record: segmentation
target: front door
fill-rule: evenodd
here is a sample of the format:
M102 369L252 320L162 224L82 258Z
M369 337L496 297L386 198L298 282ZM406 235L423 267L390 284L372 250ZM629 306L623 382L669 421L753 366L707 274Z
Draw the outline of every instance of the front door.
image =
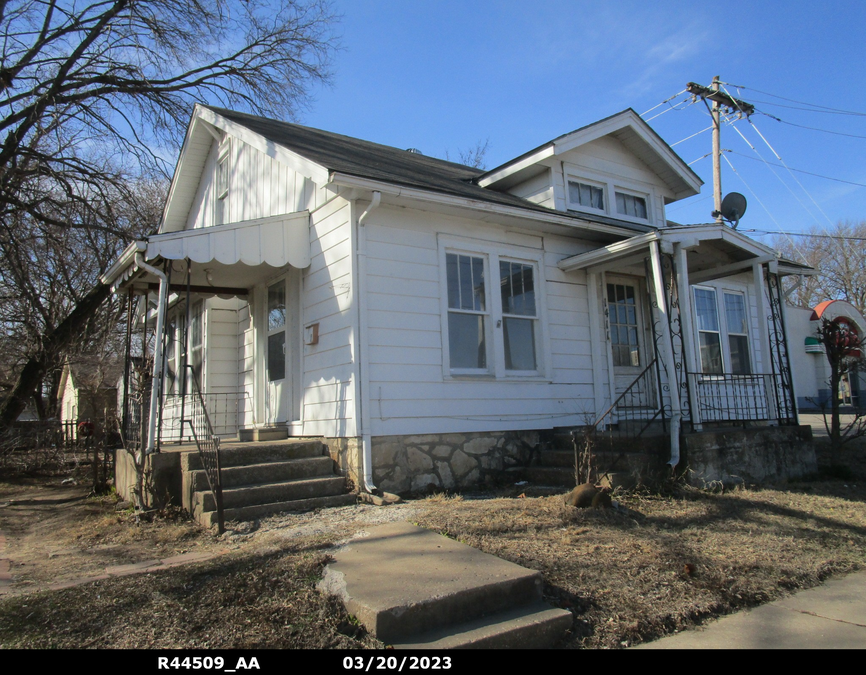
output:
M647 354L645 332L644 311L640 281L634 278L622 277L613 277L608 274L606 286L606 302L616 399L629 389L629 394L619 403L621 407L642 408L651 408L655 406L654 380L651 376L642 378L641 382L630 389L629 388L641 374L651 360Z
M288 421L289 399L291 392L291 383L287 376L287 288L286 279L284 278L268 287L266 314L267 327L265 372L266 388L266 416L268 424L284 423Z

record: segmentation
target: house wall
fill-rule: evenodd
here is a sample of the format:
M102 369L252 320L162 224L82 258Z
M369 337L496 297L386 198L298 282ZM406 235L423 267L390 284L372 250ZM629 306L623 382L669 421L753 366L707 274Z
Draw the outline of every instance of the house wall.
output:
M813 309L786 306L786 325L789 341L789 353L796 400L798 409L802 411L819 409L822 402L829 403L830 397L829 381L830 369L826 356L823 352L817 353L807 353L805 349L805 338L816 336L818 322L811 321Z
M517 232L503 227L423 212L381 207L371 214L367 224L367 296L369 335L369 363L371 432L375 436L517 430L583 424L595 413L586 283L582 275L566 275L555 266L560 259L592 248L592 244L562 237ZM540 307L537 353L542 362L543 374L533 377L452 377L444 361L443 346L448 339L447 312L443 312L442 294L444 274L441 243L446 240L471 250L505 243L511 257L536 258L542 262L536 294Z
M337 195L338 189L330 187L319 187L309 178L287 165L276 160L236 138L229 140L229 195L227 199L227 212L224 222L231 223L318 208ZM214 226L216 187L214 177L222 146L214 140L204 167L201 180L191 207L185 229Z
M75 387L70 372L64 379L64 383L60 398L60 421L76 421L78 416L78 393Z
M311 214L311 265L302 273L302 293L301 298L302 328L318 324L318 344L302 344L303 434L332 437L351 437L357 434L355 419L355 342L353 328L358 316L353 303L353 268L354 262L351 220L352 208L350 202L339 197Z

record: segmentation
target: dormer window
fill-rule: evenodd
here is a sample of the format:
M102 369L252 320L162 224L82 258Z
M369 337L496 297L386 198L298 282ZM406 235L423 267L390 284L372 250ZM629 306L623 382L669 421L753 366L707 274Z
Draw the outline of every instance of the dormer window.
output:
M647 211L647 203L646 198L621 192L616 192L616 208L619 215L646 220L648 218Z
M585 208L596 209L601 211L605 211L604 198L604 187L587 183L569 180L568 182L569 194L569 200L571 205Z

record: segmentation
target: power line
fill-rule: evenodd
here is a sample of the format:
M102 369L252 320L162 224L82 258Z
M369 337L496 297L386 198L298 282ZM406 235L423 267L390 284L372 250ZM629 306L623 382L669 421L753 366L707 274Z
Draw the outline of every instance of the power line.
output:
M799 169L788 167L790 171L793 171L820 178L861 187L866 187L866 183L861 183L827 176ZM736 151L725 149L723 151L732 153L750 160L751 161L762 161L754 157ZM708 153L691 163L697 162L712 153ZM784 165L778 164L770 163L771 166L776 166L781 167Z
M676 98L686 92L685 89L681 91L665 100L641 114L640 117L642 118L650 112Z
M778 122L792 126L821 132L830 134L863 139L866 139L864 135L853 134L814 127L794 123L783 120L778 117L762 111L755 111Z
M760 234L782 234L786 236L792 236L839 240L842 241L866 241L866 237L845 236L825 234L819 234L777 231L753 229L744 229L738 231Z
M819 112L822 110L829 112L859 116L866 116L864 112L845 110L796 100L776 95L768 92L745 86L728 83L722 83L739 89L747 89L776 98L786 101L816 108L821 110L814 110L814 112ZM767 103L771 105L780 105L782 104Z

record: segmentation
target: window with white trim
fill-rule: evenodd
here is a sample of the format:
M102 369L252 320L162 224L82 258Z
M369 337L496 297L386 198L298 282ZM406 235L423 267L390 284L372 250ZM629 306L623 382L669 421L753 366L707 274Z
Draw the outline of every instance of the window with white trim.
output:
M220 150L219 156L216 168L215 183L215 224L220 225L228 222L229 215L228 210L228 198L229 194L230 170L230 147L227 142Z
M537 292L540 261L523 259L494 250L480 252L449 250L444 253L447 331L446 373L455 376L465 375L526 376L539 375L541 371L540 298Z
M600 185L592 184L582 181L568 180L568 198L571 205L580 208L585 208L594 209L605 212L604 187Z
M640 196L617 191L615 194L616 202L616 210L618 215L644 220L648 220L647 201L645 197Z
M631 181L623 180L622 176L600 172L589 171L577 165L564 165L566 195L565 193L566 209L575 211L602 214L623 220L629 220L645 224L653 222L653 207L654 199L659 199L655 188L652 184L637 180ZM662 207L660 201L655 203Z
M737 375L747 375L752 373L748 324L748 314L745 294L739 291L721 290L722 304L721 312L718 302L718 292L716 288L694 287L693 293L701 366L701 372L705 374L718 374L729 373Z

